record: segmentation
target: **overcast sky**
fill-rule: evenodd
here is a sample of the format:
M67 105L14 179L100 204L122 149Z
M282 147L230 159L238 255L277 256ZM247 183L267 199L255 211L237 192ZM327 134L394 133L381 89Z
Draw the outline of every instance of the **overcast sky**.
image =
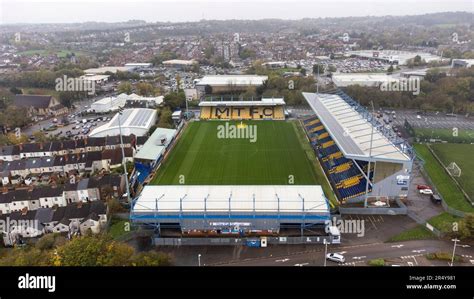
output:
M233 19L262 19L269 18L292 19L328 17L399 15L413 15L438 12L455 11L474 11L474 0L468 0L366 0L297 0L293 1L283 0L213 0L209 1L201 0L48 0L0 0L0 24L10 23L62 23L95 21L116 22L137 19L150 22L163 21L177 22L182 21L195 21L203 19L214 19L218 20Z

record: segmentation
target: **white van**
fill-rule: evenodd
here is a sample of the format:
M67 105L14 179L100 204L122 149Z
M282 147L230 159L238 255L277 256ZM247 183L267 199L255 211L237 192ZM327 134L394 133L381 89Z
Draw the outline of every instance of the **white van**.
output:
M340 244L341 242L341 237L339 229L335 226L330 226L329 229L329 235L332 236L332 244Z

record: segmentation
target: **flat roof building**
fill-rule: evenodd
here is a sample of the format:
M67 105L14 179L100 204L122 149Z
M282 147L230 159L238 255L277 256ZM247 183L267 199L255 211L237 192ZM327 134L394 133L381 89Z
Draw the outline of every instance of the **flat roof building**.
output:
M439 56L424 52L414 52L394 50L360 50L356 51L349 51L346 55L369 59L380 60L388 63L392 63L400 65L406 65L410 59L414 59L416 56L420 56L426 63L437 61L441 61L444 59L440 56Z
M264 82L268 80L268 76L250 75L212 75L208 76L204 76L203 78L195 80L195 85L197 90L202 94L228 93L232 93L238 91L244 91L251 87L258 87L264 84Z
M374 73L353 73L345 74L333 74L332 79L335 85L339 87L346 87L352 85L356 85L372 87L379 87L382 83L387 82L393 81L397 80L391 76L386 74Z
M105 66L107 67L92 68L84 70L84 73L87 74L96 74L94 75L105 74L106 72L115 73L113 74L117 73L117 71L125 72L130 71L131 68L130 67L122 66Z

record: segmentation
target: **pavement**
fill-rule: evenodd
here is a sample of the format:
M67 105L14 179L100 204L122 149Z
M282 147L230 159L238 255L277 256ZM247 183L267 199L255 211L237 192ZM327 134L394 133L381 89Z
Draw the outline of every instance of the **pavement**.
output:
M441 264L447 266L449 262L443 261L430 261L424 257L427 253L442 252L452 252L453 246L452 242L435 240L418 240L416 241L411 241L392 243L373 243L347 246L345 245L329 245L327 249L327 253L337 253L342 254L345 258L345 263L341 264L329 261L326 262L327 266L365 266L370 259L383 258L391 265L408 266L437 265ZM217 263L209 262L211 258L205 254L201 254L201 264L205 266L324 266L325 249L324 245L319 245L312 248L313 249L287 254L281 254L267 253L269 248L243 248L241 255L245 251L260 251L262 256L256 257L243 258L237 261L233 260ZM463 256L464 263L455 263L455 265L474 265L474 251L471 247L467 248L459 247L456 250L456 255Z

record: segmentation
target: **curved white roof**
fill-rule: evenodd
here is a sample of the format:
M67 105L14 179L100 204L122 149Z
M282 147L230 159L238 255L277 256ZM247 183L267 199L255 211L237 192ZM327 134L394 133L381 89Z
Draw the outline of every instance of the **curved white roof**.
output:
M106 124L96 128L88 135L91 137L99 137L110 136L119 134L119 119L121 125L122 135L128 135L133 134L138 136L142 136L146 134L150 127L155 124L157 112L153 109L139 108L134 108L132 109L125 109L120 116L119 112Z

